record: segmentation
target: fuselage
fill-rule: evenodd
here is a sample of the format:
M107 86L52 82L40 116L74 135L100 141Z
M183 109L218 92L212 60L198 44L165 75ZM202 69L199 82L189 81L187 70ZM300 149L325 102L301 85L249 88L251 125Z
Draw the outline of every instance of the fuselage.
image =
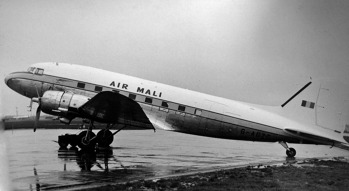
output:
M296 143L313 143L289 135L284 129L291 126L300 125L295 121L287 118L276 112L282 108L260 106L218 97L193 91L167 85L121 74L85 66L62 63L38 63L30 66L28 71L12 73L6 77L5 81L8 86L15 91L29 98L40 96L47 90L68 91L85 96L92 97L102 91L116 91L123 95L132 99L140 105L155 128L211 137L230 139L260 141L270 142L281 141Z

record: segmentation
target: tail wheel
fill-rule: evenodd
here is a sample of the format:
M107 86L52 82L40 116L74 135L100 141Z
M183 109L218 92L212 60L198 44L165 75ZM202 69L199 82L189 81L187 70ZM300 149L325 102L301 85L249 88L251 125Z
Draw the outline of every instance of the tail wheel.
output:
M78 136L78 141L79 139L78 146L82 149L93 149L96 143L95 139L91 139L96 136L95 135L92 131L90 133L89 131L88 137L86 137L87 131L85 131L81 132Z
M289 157L294 157L296 154L296 150L293 148L289 148L289 150L286 150L286 155Z
M97 142L99 147L109 147L109 146L113 141L114 137L111 131L107 129L104 129L100 130L97 134L97 138L96 136Z

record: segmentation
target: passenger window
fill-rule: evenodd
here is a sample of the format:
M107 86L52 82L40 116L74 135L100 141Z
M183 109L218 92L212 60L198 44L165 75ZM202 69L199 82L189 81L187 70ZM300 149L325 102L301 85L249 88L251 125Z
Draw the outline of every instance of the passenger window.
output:
M185 106L179 105L178 108L179 111L185 111Z
M167 109L168 105L167 102L163 101L161 105L162 107L166 107Z
M98 92L102 91L103 88L99 86L95 86L95 91L99 91Z
M129 98L133 100L137 99L136 98L136 95L134 94L129 94Z
M201 115L202 114L202 110L198 109L196 109L195 112L196 115Z
M85 84L80 82L78 82L77 87L81 88L85 88Z
M152 99L147 97L145 99L146 104L147 103L152 103Z
M161 106L162 101L158 99L152 99L152 104L156 106Z

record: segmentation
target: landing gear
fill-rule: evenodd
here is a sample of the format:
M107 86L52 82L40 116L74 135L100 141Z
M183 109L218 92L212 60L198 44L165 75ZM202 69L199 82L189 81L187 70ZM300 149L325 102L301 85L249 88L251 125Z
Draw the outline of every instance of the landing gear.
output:
M82 131L78 136L78 146L82 149L94 149L96 143L95 139L95 135L92 131L86 130L88 131Z
M296 150L293 148L289 148L286 142L282 141L279 141L279 142L286 150L286 155L289 157L294 157L296 154Z
M87 130L82 132L78 135L78 139L79 141L78 146L83 150L94 150L96 143L96 135L92 132L93 126L94 128L93 121L90 121L90 124Z
M286 155L289 157L294 157L296 154L296 150L293 148L289 148L289 150L286 150Z
M105 148L109 147L109 145L113 142L114 138L114 137L112 133L109 129L103 129L101 130L97 133L96 140L99 148L100 147Z
M78 142L78 135L70 134L66 134L64 135L60 135L58 138L58 144L59 144L61 149L66 149L69 144L70 144L72 148L75 148L78 144L79 140Z
M92 120L87 130L83 131L77 135L72 134L68 134L62 135L58 137L58 143L62 149L66 149L69 144L70 144L72 148L76 148L77 145L81 150L91 150L100 149L105 150L103 149L108 149L110 145L113 141L114 139L114 135L121 131L121 130L127 126L123 125L117 130L117 131L113 133L109 130L113 125L107 124L106 128L99 131L96 136L92 131L92 130L94 126Z

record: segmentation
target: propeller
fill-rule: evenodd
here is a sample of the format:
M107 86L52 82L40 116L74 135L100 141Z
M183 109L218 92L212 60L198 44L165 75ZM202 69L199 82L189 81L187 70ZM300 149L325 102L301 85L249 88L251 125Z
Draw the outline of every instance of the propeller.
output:
M34 124L33 131L36 132L37 127L40 116L41 110L41 99L40 95L36 86L35 85L37 96L39 97L34 97L31 99L31 103L34 102L38 103L38 106L36 112L35 120Z
M41 111L41 107L40 102L38 107L37 107L35 120L34 127L33 131L35 132L37 128L38 123L40 116Z

